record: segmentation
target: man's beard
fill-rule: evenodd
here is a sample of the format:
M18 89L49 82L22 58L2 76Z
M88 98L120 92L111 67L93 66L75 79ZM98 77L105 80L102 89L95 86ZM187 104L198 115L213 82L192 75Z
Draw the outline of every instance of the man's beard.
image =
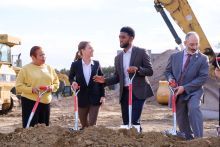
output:
M188 48L187 46L186 50L187 48L187 52L188 51L192 53L194 53L199 49L197 48Z
M127 44L121 44L120 47L123 48L127 48L129 45L129 43L125 43Z

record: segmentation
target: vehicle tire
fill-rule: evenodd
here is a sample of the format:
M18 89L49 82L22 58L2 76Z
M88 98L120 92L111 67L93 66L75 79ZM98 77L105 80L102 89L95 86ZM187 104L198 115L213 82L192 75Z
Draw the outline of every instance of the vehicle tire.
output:
M14 103L13 105L13 100L11 96L11 103L6 103L2 104L2 110L0 110L0 115L2 115L6 114L12 110Z

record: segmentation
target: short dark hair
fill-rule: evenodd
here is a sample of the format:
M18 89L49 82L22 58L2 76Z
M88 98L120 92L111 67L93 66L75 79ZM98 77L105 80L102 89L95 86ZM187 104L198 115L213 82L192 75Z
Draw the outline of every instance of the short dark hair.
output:
M120 31L120 32L124 32L128 34L129 36L134 37L135 37L135 32L131 27L127 26L123 27L122 27Z
M36 54L37 50L42 49L40 46L33 46L30 51L30 55L32 58L32 56L36 57Z

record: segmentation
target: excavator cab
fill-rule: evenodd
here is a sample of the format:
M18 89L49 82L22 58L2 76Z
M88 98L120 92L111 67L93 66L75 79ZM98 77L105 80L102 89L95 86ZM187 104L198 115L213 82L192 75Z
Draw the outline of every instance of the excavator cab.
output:
M12 67L11 54L11 48L15 45L20 45L21 43L20 39L10 36L6 34L0 34L0 115L8 113L13 107L13 98L11 95L11 89L16 86L15 85L16 78L16 74Z

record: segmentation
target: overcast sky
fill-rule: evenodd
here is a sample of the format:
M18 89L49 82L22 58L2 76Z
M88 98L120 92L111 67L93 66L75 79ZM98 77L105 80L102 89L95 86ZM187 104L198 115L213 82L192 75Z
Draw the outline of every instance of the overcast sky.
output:
M47 63L58 69L69 68L77 50L77 46L80 41L85 40L90 41L94 49L94 59L99 60L102 66L112 66L114 63L114 57L118 49L120 49L118 37L120 28L124 26L130 26L134 28L136 35L134 42L134 45L148 49L151 49L153 53L161 53L167 49L174 48L177 46L171 34L159 13L155 11L153 0L0 0L0 33L4 33L21 38L22 43L23 44L14 48L13 53L14 54L22 53L23 66L31 61L29 54L30 48L35 45L43 46L47 59ZM216 0L188 0L196 16L213 48L220 42L220 9L219 11L220 1ZM183 39L184 35L174 22L172 21L181 38Z

